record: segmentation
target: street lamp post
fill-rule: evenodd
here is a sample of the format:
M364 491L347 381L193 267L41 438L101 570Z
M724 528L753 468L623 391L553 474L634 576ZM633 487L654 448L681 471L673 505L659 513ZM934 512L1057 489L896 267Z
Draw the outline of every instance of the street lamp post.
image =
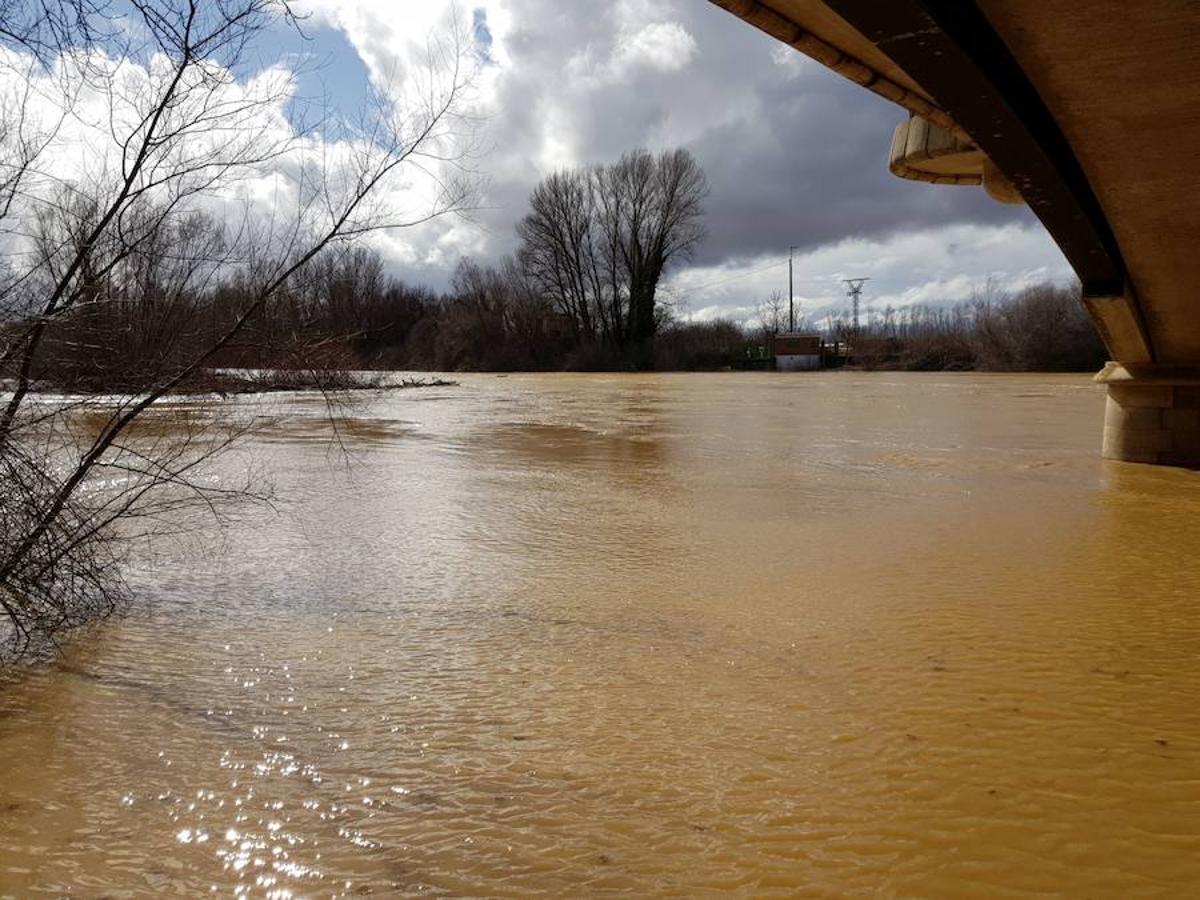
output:
M793 245L789 247L789 333L795 333L794 296L793 262L794 250L798 248Z

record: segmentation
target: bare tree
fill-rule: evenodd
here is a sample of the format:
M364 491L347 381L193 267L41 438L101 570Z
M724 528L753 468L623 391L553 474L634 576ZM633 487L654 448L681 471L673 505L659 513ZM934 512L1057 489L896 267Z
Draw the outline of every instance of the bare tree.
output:
M756 306L756 318L759 322L764 342L770 337L781 332L786 320L784 313L787 306L782 292L775 290L768 297Z
M672 262L688 256L706 234L700 220L708 190L707 180L695 159L686 150L678 149L654 157L642 150L623 157L611 171L609 181L615 194L624 198L617 211L619 251L629 288L626 342L641 359L647 359L657 327L656 311L657 289L665 270Z
M119 525L155 519L181 502L199 502L213 509L229 495L193 477L202 462L231 443L239 432L192 420L166 440L158 430L139 427L160 399L185 386L316 272L320 256L377 229L409 227L463 208L471 193L460 155L467 132L462 106L469 78L459 32L430 41L426 66L407 81L403 104L381 90L353 126L329 119L307 125L289 111L287 74L266 72L245 83L240 79L250 46L266 30L294 17L285 0L132 0L128 7L148 41L121 58L80 48L88 91L103 98L102 116L86 122L64 92L61 107L69 124L106 138L78 176L67 179L50 172L45 160L53 139L23 137L24 115L8 119L21 168L0 226L28 243L4 285L12 307L26 313L4 329L0 369L10 380L0 413L0 602L19 647L112 605L120 565L113 541ZM44 403L35 389L39 369L64 348L99 370L119 364L121 349L109 325L137 319L136 333L162 350L141 370L124 372L120 397ZM16 31L10 7L0 7L0 36L19 48L50 52L90 33L100 6L62 1L57 8L85 16L76 27L65 13L43 32ZM204 211L229 198L240 183L276 171L287 173L269 216L246 206L240 218L218 223ZM236 306L222 319L197 328L195 299L219 281L237 281ZM427 174L430 188L415 207L399 208L385 202L385 186L402 171Z
M617 271L614 264L602 254L596 209L597 193L595 186L596 174L587 170L554 173L537 185L530 198L531 211L516 227L522 242L519 259L532 280L575 324L578 337L594 337L598 322L604 322L606 334L611 331L614 316L609 316L610 303L616 303L620 293L614 283ZM608 288L611 300L606 301L604 293Z
M104 40L111 41L116 37L115 14L110 0L0 0L0 43L23 50L43 65L53 64L64 51Z
M690 153L681 149L654 155L642 150L628 154L612 165L556 173L541 182L532 193L529 213L517 227L522 243L518 258L535 283L574 322L579 338L599 338L621 349L634 362L643 366L651 360L652 343L661 317L657 293L661 278L672 264L690 256L705 234L701 221L708 186L703 171Z

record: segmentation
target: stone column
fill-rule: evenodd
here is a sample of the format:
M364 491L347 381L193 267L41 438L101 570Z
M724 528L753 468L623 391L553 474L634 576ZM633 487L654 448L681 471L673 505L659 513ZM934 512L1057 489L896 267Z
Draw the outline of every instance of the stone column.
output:
M1126 366L1110 362L1095 380L1108 386L1108 394L1102 455L1107 459L1130 462L1200 468L1200 368L1174 366Z

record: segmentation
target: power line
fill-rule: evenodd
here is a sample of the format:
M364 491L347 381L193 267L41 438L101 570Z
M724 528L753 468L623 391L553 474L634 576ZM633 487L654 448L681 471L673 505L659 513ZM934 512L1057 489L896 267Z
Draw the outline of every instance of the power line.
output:
M756 275L778 268L786 264L787 260L782 260L761 268L716 280L698 286L684 288L690 293L696 293L706 291L716 287Z
M783 259L757 269L756 269L708 282L694 287L683 286L671 289L685 291L689 293L699 293L730 283L757 275L787 265L789 260ZM802 283L818 283L824 279L805 279L801 278L795 280Z

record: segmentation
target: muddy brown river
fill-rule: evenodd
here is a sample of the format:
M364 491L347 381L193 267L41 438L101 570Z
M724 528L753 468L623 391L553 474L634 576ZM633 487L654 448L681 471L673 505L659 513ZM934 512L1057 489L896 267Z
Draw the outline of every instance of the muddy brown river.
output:
M1200 475L1100 461L1103 392L1084 377L827 373L818 375L466 376L458 386L362 398L339 427L344 450L333 444L320 399L299 395L261 401L263 420L247 450L275 483L276 505L240 507L226 522L147 549L130 578L139 598L129 613L68 645L60 661L0 685L0 895L105 897L226 896L663 896L1184 897L1200 892Z

